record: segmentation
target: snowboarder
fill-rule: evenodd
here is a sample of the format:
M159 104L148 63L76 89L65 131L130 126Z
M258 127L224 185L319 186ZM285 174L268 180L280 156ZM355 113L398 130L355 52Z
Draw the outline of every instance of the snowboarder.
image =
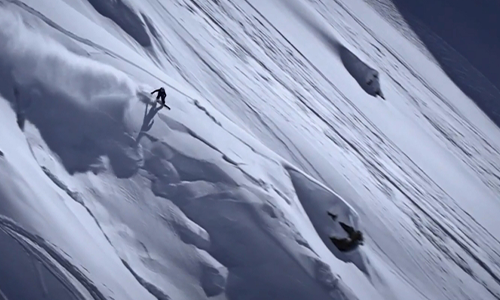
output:
M158 89L153 91L151 94L158 93L156 99L157 100L161 99L161 101L162 105L166 105L165 103L166 93L163 87L162 87Z
M355 249L360 245L363 245L364 238L362 232L356 230L352 227L342 222L338 222L344 230L348 234L349 238L343 238L339 239L335 237L329 237L332 242L340 251L345 252L351 251ZM336 222L337 216L329 212L326 213Z

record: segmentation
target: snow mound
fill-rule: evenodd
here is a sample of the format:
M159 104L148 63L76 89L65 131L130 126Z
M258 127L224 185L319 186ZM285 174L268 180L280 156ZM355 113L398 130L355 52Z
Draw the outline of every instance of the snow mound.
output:
M325 187L313 181L301 172L288 168L289 173L298 198L314 227L326 246L336 257L345 262L352 262L362 271L368 274L368 269L366 259L358 247L351 251L344 252L339 250L331 241L329 237L342 238L348 238L347 234L340 224L341 223L347 224L357 230L360 230L358 213L339 196ZM331 213L337 217L334 221L328 213Z
M49 146L60 158L67 170L71 173L87 171L100 164L103 156L107 157L117 177L129 177L137 171L142 162L142 155L130 132L124 127L131 101L140 97L135 84L126 76L117 70L84 57L77 56L51 40L23 27L21 18L0 9L0 38L5 42L0 45L0 75L2 79L0 86L0 93L13 104L17 113L18 123L22 129L26 119L36 126Z

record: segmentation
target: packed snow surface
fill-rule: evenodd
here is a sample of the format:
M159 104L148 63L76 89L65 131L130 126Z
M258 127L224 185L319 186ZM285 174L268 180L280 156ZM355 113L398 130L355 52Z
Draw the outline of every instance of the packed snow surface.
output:
M408 35L361 0L214 0L0 0L0 273L0 299L189 300L200 299L259 300L346 299L500 299L500 130L463 94L431 58ZM345 225L363 234L363 243L346 252L337 247L331 239L351 239ZM149 92L164 85L170 110L162 109Z

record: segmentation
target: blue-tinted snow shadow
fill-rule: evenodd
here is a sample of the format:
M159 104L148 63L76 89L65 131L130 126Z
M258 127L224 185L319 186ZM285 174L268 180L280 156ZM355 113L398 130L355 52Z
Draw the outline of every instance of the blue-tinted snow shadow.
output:
M190 129L162 114L162 124L167 125L162 131L172 131L166 139L158 139L148 134L141 143L146 147L144 168L151 178L151 189L156 196L172 201L187 217L206 231L209 236L209 244L203 247L210 255L227 268L228 272L227 279L223 286L219 278L217 286L210 284L212 290L211 295L225 293L228 299L265 300L285 299L289 300L310 299L330 299L332 295L337 295L339 299L356 299L338 277L333 274L329 266L312 253L295 256L305 246L297 242L298 238L290 232L287 241L293 245L291 250L283 244L275 226L286 223L281 212L271 204L263 192L257 192L262 188L257 184L252 188L242 185L236 173L241 173L235 165L224 160L222 153L195 135ZM198 157L176 150L179 140L197 153ZM214 278L213 274L208 278L209 282L215 282ZM292 284L298 281L302 284ZM202 278L203 283L208 280Z
M11 99L16 110L19 125L23 128L26 119L31 122L38 130L44 140L52 151L57 154L64 166L70 174L78 172L95 171L97 166L102 165L102 157L107 157L114 172L120 178L132 176L139 168L141 159L133 137L127 135L123 127L123 120L126 107L123 102L129 101L126 96L96 96L98 103L89 110L79 104L66 95L51 91L42 86L37 87L22 85L15 88L20 91Z
M10 300L33 299L39 299L43 296L44 298L56 300L82 300L86 298L74 287L69 278L55 267L39 258L43 257L41 253L20 240L17 240L2 229L0 229L0 243L2 250L2 259L0 259L0 299Z
M129 35L143 47L151 47L152 45L151 39L148 34L145 24L139 15L128 4L121 0L90 0L88 1L98 13L114 22L116 24L125 32Z
M145 107L145 108L143 120L140 132L136 139L136 145L138 145L146 133L151 129L154 124L154 118L162 108L162 106L158 106L158 103L155 101L152 105L148 112L149 105L146 102Z
M445 72L465 94L469 97L500 127L500 1L481 0L393 0L392 1L411 28L418 36Z

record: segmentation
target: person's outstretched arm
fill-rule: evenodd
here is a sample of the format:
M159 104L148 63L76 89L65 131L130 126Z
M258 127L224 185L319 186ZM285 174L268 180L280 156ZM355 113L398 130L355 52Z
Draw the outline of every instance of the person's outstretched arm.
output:
M160 89L158 89L151 92L151 94L153 94L157 92L159 92Z

